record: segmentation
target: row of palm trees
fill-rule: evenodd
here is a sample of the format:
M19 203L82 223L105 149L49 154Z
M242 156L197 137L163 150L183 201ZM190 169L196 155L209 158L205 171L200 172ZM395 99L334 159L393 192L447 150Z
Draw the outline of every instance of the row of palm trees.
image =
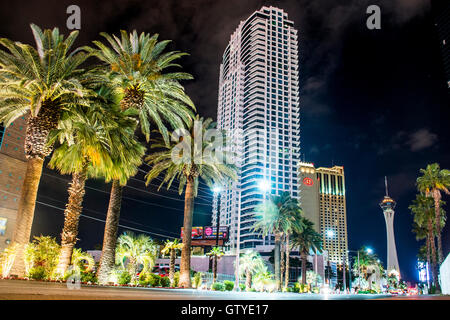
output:
M287 289L289 281L289 268L290 253L293 248L298 248L302 262L302 283L306 284L306 268L307 258L310 253L322 253L322 237L319 233L315 231L313 223L302 215L302 211L298 201L290 196L289 192L284 192L279 195L270 195L269 198L255 209L255 214L258 219L254 226L254 231L258 232L263 236L274 235L275 244L274 253L274 269L276 285L276 290L280 291L282 286Z
M442 192L449 194L450 182L450 171L445 169L441 169L438 163L429 164L425 169L420 169L421 176L417 178L417 187L418 193L409 208L414 217L413 228L417 240L425 240L422 259L426 260L431 268L432 277L434 286L437 292L440 292L438 277L438 272L439 266L443 261L443 256L441 234L446 222L446 213L443 207L445 203L442 199Z
M177 179L180 194L185 192L185 203L184 230L180 282L180 286L190 287L190 245L194 202L200 177L209 185L236 178L235 166L204 159L197 163L192 162L173 163L170 159L178 141L169 141L169 130L183 128L194 133L194 120L203 121L202 133L216 125L210 120L194 116L195 106L184 90L179 80L193 79L188 73L168 71L181 66L175 61L187 54L177 51L165 51L169 41L158 41L158 35L121 31L120 36L101 33L107 42L93 41L94 47L72 48L79 32L73 31L66 37L60 34L57 28L44 30L31 24L35 47L6 39L0 39L0 101L0 122L7 126L20 116L28 115L25 142L25 151L28 163L18 210L17 221L12 241L17 248L11 274L22 276L26 272L23 260L25 245L29 242L34 215L37 193L45 158L51 155L49 166L63 173L72 175L61 240L62 247L57 269L62 276L70 263L74 246L77 240L79 219L82 209L86 179L99 178L112 183L106 221L100 265L97 274L100 284L106 283L115 261L118 224L120 216L122 191L129 178L136 174L139 166L145 161L152 167L146 178L148 183L162 174L168 188ZM148 144L152 130L157 137L152 139L154 151L145 157L146 148L137 137L142 134ZM202 147L208 148L212 142L204 141Z

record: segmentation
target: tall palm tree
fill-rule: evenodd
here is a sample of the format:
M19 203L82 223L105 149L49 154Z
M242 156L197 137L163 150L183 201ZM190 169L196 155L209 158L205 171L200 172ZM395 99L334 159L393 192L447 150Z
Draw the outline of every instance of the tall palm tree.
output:
M182 72L163 72L172 67L182 67L174 61L188 54L177 51L163 52L171 41L167 40L158 42L158 34L153 35L142 33L138 36L136 30L129 34L122 29L120 39L115 35L110 35L106 33L101 33L110 46L106 45L99 41L94 41L96 48L85 47L85 49L104 63L99 69L104 73L108 73L108 77L103 80L112 85L120 96L122 110L132 112L138 121L141 131L149 142L150 134L150 123L155 123L165 142L169 142L169 132L165 123L169 124L174 129L183 127L189 124L193 116L192 112L195 108L193 103L180 84L178 80L188 80L193 78L190 74Z
M432 270L433 282L437 291L440 291L438 279L437 258L436 260L437 254L435 244L435 235L437 238L437 231L435 219L434 201L432 198L424 196L423 194L418 194L412 204L409 208L414 216L413 231L416 235L416 239L419 240L426 239L426 255L428 264L431 266ZM441 214L440 215L441 220L439 226L444 227L445 223L445 212L442 207L445 203L443 200L439 201Z
M216 282L218 266L218 261L224 254L220 247L213 247L206 255L213 258L214 259L213 268L213 284Z
M70 51L79 31L74 31L66 38L60 34L57 28L43 31L37 26L32 23L31 27L37 48L4 38L0 39L0 45L8 50L0 50L0 122L7 126L17 118L29 113L24 145L27 161L27 168L18 209L17 221L12 241L18 244L17 255L10 273L18 275L24 275L25 269L24 260L24 247L29 240L34 216L35 202L42 171L44 160L52 151L52 146L47 143L49 133L58 127L60 120L67 117L73 107L87 104L85 97L89 95L82 84L86 75L80 67L88 56L81 51Z
M439 264L443 263L443 258L441 234L442 231L441 220L440 200L442 199L441 191L445 192L446 194L450 194L449 187L450 189L450 170L442 169L441 171L439 164L433 163L434 164L427 165L426 169L420 169L422 176L418 177L416 182L418 191L424 194L428 197L432 197L434 200L436 231L437 240L438 248Z
M169 277L171 286L173 286L174 282L176 254L178 250L182 249L183 245L181 242L180 244L178 239L172 240L174 241L167 240L162 251L161 251L163 255L165 255L169 254L170 258L169 269Z
M270 234L274 234L275 240L275 250L274 254L275 270L275 278L277 285L277 290L281 290L281 273L280 271L281 259L280 255L281 241L283 234L290 233L294 230L299 232L303 229L303 225L301 221L301 210L298 205L297 201L292 198L288 192L284 192L280 195L270 196L268 201L265 201L255 208L255 216L257 217L257 221L254 225L253 229L260 232L262 236L266 236Z
M166 183L168 190L176 178L178 182L178 189L180 194L185 193L185 200L183 230L183 245L180 266L180 277L179 286L191 288L190 269L191 240L194 200L197 195L198 183L201 178L210 188L216 183L224 185L230 180L237 180L237 169L235 165L223 160L232 158L233 154L226 150L222 150L223 159L217 152L210 152L216 148L215 142L206 138L212 132L217 133L217 138L222 138L226 146L226 137L223 131L208 131L216 128L216 124L209 118L205 120L197 115L196 120L189 125L189 131L185 131L180 138L181 142L173 140L168 146L163 139L156 139L151 148L159 150L146 157L147 163L152 167L146 176L147 184L163 173L164 177L159 187L160 188Z
M143 234L136 235L131 232L126 232L117 239L116 259L116 263L120 264L124 268L126 267L132 276L132 283L137 283L137 274L139 266L143 266L142 272L144 273L150 271L155 264L158 253L158 248L151 238Z
M314 252L316 254L322 252L322 236L314 230L314 223L306 218L302 218L304 227L302 231L298 232L294 231L293 235L292 246L294 247L298 247L301 256L302 266L302 284L306 284L306 271L307 257L310 252Z
M167 123L174 129L183 127L192 121L192 110L196 110L194 105L178 81L192 79L191 75L181 72L163 72L172 67L181 67L174 61L187 54L177 51L163 52L170 41L158 41L158 34L151 36L145 33L138 35L136 30L129 34L122 30L120 37L104 33L100 34L109 42L108 46L99 41L93 41L96 48L84 47L87 51L98 58L104 64L97 68L104 82L113 87L120 97L120 104L122 111L135 117L141 132L145 135L147 141L149 141L151 123L155 124L162 136L167 145L169 137ZM109 262L101 261L101 266L106 266L99 269L99 278L105 279L112 266L114 254L116 232L120 214L122 191L124 184L114 180L111 192L110 204L108 209L107 222L109 229L105 229L104 249L102 251Z
M145 149L141 144L134 139L133 133L136 126L135 120L121 112L118 106L114 104L114 98L111 91L104 87L97 90L97 95L92 97L91 106L83 111L68 121L62 121L59 129L52 131L49 141L58 140L62 144L55 150L49 163L50 168L57 169L63 174L72 174L72 181L68 190L69 196L65 211L65 217L63 230L61 234L61 249L56 274L63 276L71 261L72 252L77 240L79 219L82 211L82 204L85 192L85 183L88 177L100 178L102 173L109 172L117 155L123 150L127 150L127 168L136 168L141 162Z
M265 268L265 264L264 261L258 252L253 250L246 250L241 256L239 262L239 274L245 276L246 280L246 289L248 290L251 288L253 275L259 272Z

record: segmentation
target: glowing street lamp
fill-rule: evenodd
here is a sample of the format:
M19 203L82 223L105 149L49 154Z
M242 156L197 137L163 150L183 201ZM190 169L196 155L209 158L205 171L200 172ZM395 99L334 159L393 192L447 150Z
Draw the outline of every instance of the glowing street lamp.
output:
M372 254L373 253L373 249L369 248L367 248L366 251L368 254Z
M266 180L261 180L258 185L258 186L261 191L265 193L269 191L270 189L270 182Z
M334 236L334 231L330 229L326 231L326 234L328 238L333 238Z

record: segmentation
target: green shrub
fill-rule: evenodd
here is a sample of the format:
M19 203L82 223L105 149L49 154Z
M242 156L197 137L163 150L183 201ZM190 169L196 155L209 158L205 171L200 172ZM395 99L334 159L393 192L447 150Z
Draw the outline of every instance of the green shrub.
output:
M148 280L148 285L153 286L151 287L156 287L160 286L161 277L158 275L151 273L149 273L147 278Z
M89 272L81 272L81 282L86 282L97 283L97 278L95 272L91 272L93 271Z
M215 282L212 286L211 289L214 291L224 291L225 289L225 287L223 283L219 282Z
M258 291L254 288L249 288L248 292L256 292Z
M170 285L170 281L169 277L160 277L160 286L163 287L169 287Z
M232 281L226 280L222 283L224 284L225 291L232 291L234 287L234 282Z
M180 275L180 272L178 271L174 273L173 284L174 287L178 287Z
M245 291L246 287L245 284L241 284L241 282L239 285L240 291Z
M193 280L193 287L198 288L201 286L202 282L202 273L200 272L198 272L194 275Z
M130 283L131 279L132 278L130 273L127 271L123 271L120 275L118 281L120 285L125 285Z
M29 277L32 279L37 280L42 280L47 278L47 273L46 269L42 266L38 266L30 269L29 273Z

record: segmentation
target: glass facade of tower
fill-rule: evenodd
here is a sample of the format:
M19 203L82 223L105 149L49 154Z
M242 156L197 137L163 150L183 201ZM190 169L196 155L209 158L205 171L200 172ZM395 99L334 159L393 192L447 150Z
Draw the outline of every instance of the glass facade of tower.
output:
M236 152L239 171L239 180L221 194L221 225L230 225L230 250L236 249L236 244L240 241L240 248L255 248L261 251L269 250L274 241L271 236L263 238L253 231L255 221L254 208L265 199L257 184L263 179L271 182L271 194L279 194L284 191L289 191L294 198L298 196L297 170L300 153L299 92L298 77L298 48L297 33L287 15L283 10L273 7L263 7L241 23L232 35L229 43L224 52L220 72L218 108L218 124L220 128L227 130L229 136L234 143L232 150Z
M323 238L323 247L328 253L331 261L342 264L345 256L348 264L348 257L347 253L348 247L347 232L346 209L345 184L344 169L340 166L334 166L331 168L316 168L317 179L319 182L319 205L320 227L320 232Z

